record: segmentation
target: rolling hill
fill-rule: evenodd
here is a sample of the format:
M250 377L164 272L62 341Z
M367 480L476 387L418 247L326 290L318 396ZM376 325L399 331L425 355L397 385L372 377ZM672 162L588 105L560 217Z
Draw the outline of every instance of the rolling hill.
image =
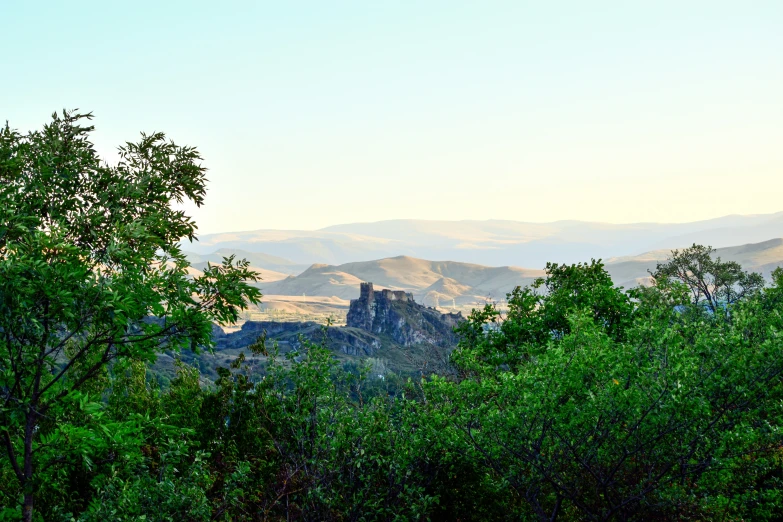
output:
M204 267L208 261L213 264L222 263L223 258L234 254L239 259L247 259L254 268L267 271L271 274L276 273L283 274L283 278L288 275L297 274L308 268L309 264L299 264L284 258L259 252L255 252L234 248L220 248L207 254L202 254L186 251L184 253L194 268Z
M765 241L716 249L715 256L720 258L724 261L736 261L746 270L761 273L765 278L769 279L771 272L776 268L783 265L783 238L776 238ZM665 261L669 256L671 251L667 249L659 249L639 255L608 259L606 263L606 267L616 284L629 288L641 284L649 283L649 275L648 270L654 270L659 262Z
M404 256L338 265L314 264L300 275L261 284L262 291L267 294L278 295L335 297L344 300L352 299L358 294L359 284L364 281L372 282L378 287L411 292L418 302L430 305L468 304L482 301L486 298L500 299L517 285L525 286L544 274L543 270L514 267L493 267L450 261L432 261ZM761 272L767 279L774 268L783 265L783 239L777 238L762 242L718 249L715 254L726 261L737 261L747 270ZM665 261L670 254L669 249L661 249L634 256L606 259L606 268L616 284L629 288L649 282L648 270L654 270L658 262Z
M306 265L275 255L225 247L208 254L188 253L193 273L197 275L207 262L220 262L224 256L234 254L240 258L247 258L263 278L258 284L264 293L271 309L291 312L345 310L348 300L355 298L363 281L373 282L377 287L411 292L418 302L431 306L466 305L484 301L487 297L498 300L517 285L527 285L544 274L543 270L505 266L490 266L458 261L435 261L404 255L338 264L317 263ZM482 237L497 242L505 241L522 230L521 224L510 222L472 222L463 227L447 226L440 228L437 222L422 222L410 221L404 223L388 222L330 227L357 239L370 232L387 235L380 243L403 242L405 233L410 232L410 242L423 242L433 237L439 230L440 237L475 243ZM649 249L641 255L611 257L603 252L592 257L604 259L607 270L616 284L629 288L649 282L649 270L654 270L658 262L666 260L673 247ZM739 262L745 269L759 272L767 278L776 267L783 265L783 239L779 238L718 248L716 254L724 260ZM722 232L733 238L743 230L751 235L775 229L783 220L783 213L769 216L732 216L711 221L716 228L703 232L707 235ZM556 233L572 239L575 230L584 232L586 224L575 222L561 222L547 231L545 225L530 226L527 230L533 234ZM621 236L633 229L631 225L606 226ZM594 226L591 241L603 234ZM677 225L683 230L696 224ZM589 256L568 262L590 260ZM333 298L335 302L323 302L324 298ZM693 234L677 236L692 239ZM278 237L270 232L265 237ZM518 247L512 245L501 252Z
M457 300L463 301L472 297L474 301L481 298L481 292L452 278L447 277L443 277L426 288L420 291L422 303L428 306L438 307L442 304L456 304Z
M439 299L465 303L483 299L489 296L496 298L501 297L516 285L525 285L544 274L542 270L533 270L514 267L492 267L448 261L431 261L403 256L378 260L332 265L316 264L298 276L260 286L266 294L289 295L335 296L344 299L355 298L359 290L359 284L364 281L372 282L378 287L410 292L420 302L436 293Z

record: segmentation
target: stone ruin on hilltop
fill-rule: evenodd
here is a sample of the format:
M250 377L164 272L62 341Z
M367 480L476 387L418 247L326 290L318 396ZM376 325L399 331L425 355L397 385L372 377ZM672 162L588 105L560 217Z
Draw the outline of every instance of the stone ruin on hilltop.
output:
M434 309L416 303L410 293L386 289L375 291L371 283L362 283L359 298L351 301L347 319L347 326L330 328L327 333L327 341L330 348L348 355L378 357L381 350L395 346L408 347L420 344L427 344L449 349L456 346L458 339L452 328L464 319L460 313L443 314ZM312 322L246 321L239 331L226 334L217 326L213 332L217 351L243 348L255 342L262 333L267 333L270 339L297 350L303 338L318 344L323 338L322 325Z
M358 299L351 300L347 320L347 326L364 330L377 335L386 335L396 343L405 346L421 343L450 346L457 342L453 329L464 317L459 313L443 314L436 310L416 303L409 292L384 289L375 291L371 282L360 284L360 295Z

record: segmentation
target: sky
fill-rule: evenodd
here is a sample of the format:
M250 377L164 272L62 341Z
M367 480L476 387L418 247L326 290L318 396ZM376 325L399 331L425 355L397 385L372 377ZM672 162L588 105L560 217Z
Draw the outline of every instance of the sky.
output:
M772 213L783 209L783 1L551 1L311 1L262 2L1 0L0 11L0 118L22 132L42 127L54 110L77 108L95 113L95 146L110 162L119 144L137 139L140 131L162 131L179 144L197 146L209 171L206 204L200 209L188 206L202 233L260 229L316 229L336 224L394 219L502 219L539 222L572 219L618 223L695 221L729 214Z

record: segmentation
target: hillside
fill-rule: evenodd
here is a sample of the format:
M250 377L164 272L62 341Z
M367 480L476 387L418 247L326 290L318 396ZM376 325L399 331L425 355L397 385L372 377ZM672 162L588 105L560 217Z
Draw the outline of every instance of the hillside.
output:
M231 360L264 329L287 350L297 346L300 334L313 341L320 340L321 326L315 322L303 322L302 317L317 315L347 318L348 326L330 329L329 345L340 358L368 357L387 368L410 370L410 346L420 342L430 346L438 345L437 339L447 339L446 346L452 346L455 342L433 317L450 317L419 306L449 308L453 305L472 305L488 296L501 300L515 285L528 285L544 271L509 267L492 267L449 261L431 261L404 256L391 258L337 265L315 264L297 276L276 273L283 279L262 281L260 285L265 294L258 312L264 319L247 321L241 329L218 336L218 351L213 355L204 355L200 359L208 376L214 378L212 366ZM717 249L716 254L726 261L737 261L747 270L758 271L766 277L778 266L783 266L783 237ZM606 259L606 268L616 284L629 288L649 282L648 270L654 270L658 262L665 261L670 254L670 249L657 249L638 255ZM361 282L374 282L375 306L366 289L360 294ZM379 308L386 295L382 288L392 290L392 301ZM414 330L396 325L416 325ZM408 301L407 293L411 293L416 302ZM413 352L423 357L418 348Z
M279 272L295 274L314 263L335 265L401 256L423 259L441 259L492 266L514 265L541 268L549 261L570 263L598 258L627 255L631 253L684 247L696 242L722 248L740 244L760 242L773 237L783 237L783 212L774 214L739 216L735 215L688 223L640 223L618 224L572 221L540 223L495 220L475 221L396 220L338 225L312 231L292 230L261 230L203 235L196 243L186 245L186 249L201 255L221 249L238 250L281 258L289 263L276 265L256 261L245 255L255 265ZM301 266L298 272L291 264Z
M734 261L739 263L745 270L758 272L768 279L772 271L776 268L783 265L783 238L774 238L766 241L716 249L715 256L719 257L724 261ZM606 261L606 267L616 284L629 288L649 281L649 275L648 270L654 270L658 262L663 262L670 256L670 249L659 249L635 256L629 256L618 258L613 258Z
M320 264L315 264L297 276L290 276L283 280L266 284L262 282L261 289L265 294L280 295L316 296L335 297L343 299L349 299L357 293L362 279L337 267Z
M315 264L298 276L290 276L283 280L262 283L261 287L266 294L283 295L336 297L342 299L349 299L356 294L362 281L373 281L377 286L412 293L417 301L429 306L474 303L488 297L499 299L516 286L528 285L544 274L543 270L527 269L512 266L494 267L450 261L431 261L404 256L338 265ZM727 261L738 261L746 270L759 271L767 278L773 269L783 264L783 239L778 238L762 242L717 249L716 255ZM610 258L605 261L606 268L616 284L629 288L649 282L648 270L654 270L658 262L665 261L670 253L670 249L661 249L634 256Z
M422 303L429 306L437 307L443 304L447 305L458 302L461 304L467 300L474 302L479 300L483 297L479 291L452 278L447 277L443 277L420 292L422 296Z
M504 266L496 267L453 261L433 261L407 256L400 256L335 265L322 263L314 264L293 274L303 266L283 258L239 250L223 249L209 255L189 254L194 261L191 270L193 274L199 274L207 261L218 262L225 256L235 254L239 257L247 256L255 270L261 273L262 280L258 284L265 296L261 311L277 311L292 314L344 314L349 300L357 294L361 282L371 281L380 287L408 292L420 303L430 306L465 306L481 302L487 298L500 299L517 285L525 286L544 274L543 270ZM745 269L759 272L768 278L773 269L783 264L783 238L774 238L766 241L719 248L716 254L726 261L738 261ZM651 250L639 255L618 257L594 256L605 260L606 268L616 284L629 288L650 282L648 270L654 270L658 262L666 260L671 250L667 248Z
M341 265L314 265L300 275L261 286L265 294L292 295L334 296L344 299L349 299L357 294L361 281L373 281L377 286L412 293L418 302L422 302L429 292L437 292L440 299L448 300L455 299L460 303L471 302L490 296L501 297L515 286L529 284L537 277L543 275L543 271L511 267L492 267L448 261L431 261L403 256L372 261L349 263Z
M208 254L201 254L188 251L184 252L188 260L194 268L204 267L208 261L213 264L221 263L224 257L234 255L239 259L247 259L253 267L259 270L263 270L270 274L278 273L283 274L283 278L287 275L300 273L307 268L310 264L298 264L288 259L263 253L235 248L219 248Z
M262 282L272 282L281 280L289 277L290 274L279 272L251 264L249 268L253 270L259 274ZM214 265L219 263L212 261L202 261L204 262L194 263L190 266L196 272L203 273L203 271L209 262Z
M260 312L271 312L275 311L303 315L313 313L322 313L320 314L335 313L341 315L348 311L349 301L347 300L332 296L328 297L323 296L305 295L279 295L265 294L259 306Z

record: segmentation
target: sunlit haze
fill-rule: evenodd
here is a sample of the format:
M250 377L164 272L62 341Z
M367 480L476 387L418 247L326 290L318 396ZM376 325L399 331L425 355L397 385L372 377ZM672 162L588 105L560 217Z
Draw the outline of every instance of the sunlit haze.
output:
M313 229L341 223L395 219L502 219L540 222L569 219L623 223L644 221L683 222L731 214L773 213L782 210L783 126L783 2L729 2L396 2L37 2L5 0L0 5L3 52L0 87L0 117L21 131L39 128L54 110L73 108L94 111L97 149L109 159L118 144L137 138L139 131L165 131L176 143L198 146L210 171L206 206L192 212L202 233L268 228Z

